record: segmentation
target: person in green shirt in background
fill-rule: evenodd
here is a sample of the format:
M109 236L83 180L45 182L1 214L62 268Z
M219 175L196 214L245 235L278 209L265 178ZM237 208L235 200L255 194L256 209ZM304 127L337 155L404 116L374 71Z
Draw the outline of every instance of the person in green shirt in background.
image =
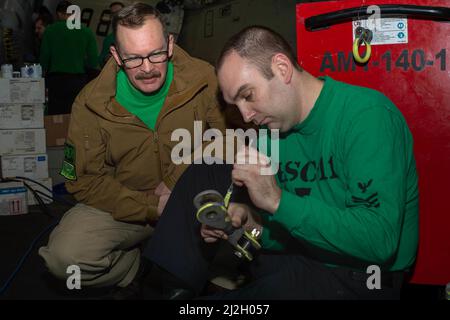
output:
M98 62L97 58L98 54L96 40L92 31L88 28L82 25L80 29L75 28L70 30L67 24L67 19L71 16L67 12L68 7L72 5L69 1L62 1L57 5L56 12L58 21L47 27L44 33L40 50L40 62L46 79L46 83L48 91L48 105L47 114L51 115L56 114L64 114L71 113L71 108L76 96L87 83L92 73L96 73Z
M99 65L103 67L107 61L111 56L110 52L110 48L115 42L115 38L113 32L112 32L106 36L103 41L102 48L101 52L99 56ZM125 5L121 2L113 2L109 5L110 11L110 15L112 16L122 9Z
M262 154L250 146L238 151L234 165L192 165L179 180L143 256L159 266L164 299L190 298L202 293L207 279L210 260L217 249L217 239L228 237L223 231L199 224L192 201L199 192L215 189L224 196L231 183L247 191L247 197L234 198L227 209L234 227L243 226L247 232L254 231L263 248L249 265L252 277L247 285L233 291L217 293L209 299L398 299L405 274L415 262L418 239L418 184L411 133L401 113L387 97L375 90L346 84L327 77L316 78L300 67L291 48L280 35L264 27L248 27L231 38L221 52L216 68L220 88L227 103L238 107L245 121L254 123L262 128L279 129L279 164L269 174L265 174L270 167L269 154ZM259 163L249 165L248 154L258 155ZM274 136L267 139L270 151Z

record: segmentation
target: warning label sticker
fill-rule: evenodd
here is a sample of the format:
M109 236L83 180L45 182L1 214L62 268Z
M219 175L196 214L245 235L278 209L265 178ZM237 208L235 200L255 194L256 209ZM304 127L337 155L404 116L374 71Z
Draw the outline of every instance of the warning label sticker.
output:
M371 30L373 34L373 38L370 43L371 45L392 44L403 44L408 43L408 35L407 18L373 18L375 19L353 20L353 42L355 39L355 32L356 28L360 26L367 29Z

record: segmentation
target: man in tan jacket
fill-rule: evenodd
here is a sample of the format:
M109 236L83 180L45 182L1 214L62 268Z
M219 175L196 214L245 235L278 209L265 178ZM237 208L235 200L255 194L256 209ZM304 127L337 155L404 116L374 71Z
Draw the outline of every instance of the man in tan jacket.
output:
M67 212L51 235L47 246L40 248L39 253L44 259L51 273L61 279L67 279L71 274L67 272L69 265L78 266L81 272L81 286L128 286L138 273L140 262L140 244L151 235L153 228L148 224L157 220L163 209L172 189L188 165L175 165L171 160L171 150L179 141L171 141L171 134L175 129L184 128L194 133L194 121L201 121L203 130L213 127L225 132L224 116L219 110L216 94L217 85L213 67L202 61L189 56L186 52L176 46L172 36L168 34L158 12L153 7L139 3L124 8L114 17L113 28L117 42L111 49L112 56L98 77L86 86L78 96L73 106L63 166L61 173L67 180L66 187L80 203Z

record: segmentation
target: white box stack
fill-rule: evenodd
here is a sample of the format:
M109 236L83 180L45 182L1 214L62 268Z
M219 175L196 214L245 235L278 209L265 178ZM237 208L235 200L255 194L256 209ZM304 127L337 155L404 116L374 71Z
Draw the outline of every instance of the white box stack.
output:
M31 179L51 189L52 185L51 177L49 179L48 161L44 123L45 82L43 78L20 78L6 79L0 78L0 174L1 178L23 177ZM14 203L10 207L4 203L0 208L0 215L22 213L27 213L22 210L23 201L29 205L37 204L32 193L28 189L25 198L21 197L21 192L16 193L20 196L19 203L13 192L24 190L17 186L10 187L11 182L2 182L0 186L6 196L3 200L13 199ZM50 196L49 192L37 184L25 180L25 183L33 188ZM50 203L51 199L40 194L45 203Z

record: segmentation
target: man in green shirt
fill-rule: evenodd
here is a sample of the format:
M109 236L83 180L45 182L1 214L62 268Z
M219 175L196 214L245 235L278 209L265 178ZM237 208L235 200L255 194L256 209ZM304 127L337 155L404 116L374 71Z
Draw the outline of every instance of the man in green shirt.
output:
M88 28L83 26L79 29L70 29L67 24L67 19L71 16L67 13L67 9L72 5L69 1L62 1L57 5L56 12L58 21L47 27L44 33L40 50L40 60L46 79L48 91L48 109L47 114L65 114L71 112L71 108L75 98L88 81L88 73L97 68L97 45L93 32Z
M216 245L206 245L198 240L201 236L206 243L215 243L219 238L229 238L223 231L200 224L195 218L195 208L189 202L201 191L214 188L224 196L231 182L248 190L247 201L235 199L228 208L233 226L256 232L263 249L250 266L253 277L248 285L230 292L217 294L212 298L231 299L399 299L404 273L414 264L418 240L418 189L412 137L404 118L388 98L376 91L339 82L328 77L316 78L298 66L292 50L280 35L264 27L249 27L232 37L221 52L217 65L218 80L225 101L238 107L244 119L263 128L279 129L278 169L267 175L268 161L260 160L256 165L244 160L249 153L267 160L272 154L261 154L250 146L239 151L234 166L193 165L179 181L144 255L166 271L163 275L168 280L167 298L188 297L190 292L201 293L206 280L209 260L216 249ZM267 144L275 143L270 135ZM173 226L177 220L179 228Z

